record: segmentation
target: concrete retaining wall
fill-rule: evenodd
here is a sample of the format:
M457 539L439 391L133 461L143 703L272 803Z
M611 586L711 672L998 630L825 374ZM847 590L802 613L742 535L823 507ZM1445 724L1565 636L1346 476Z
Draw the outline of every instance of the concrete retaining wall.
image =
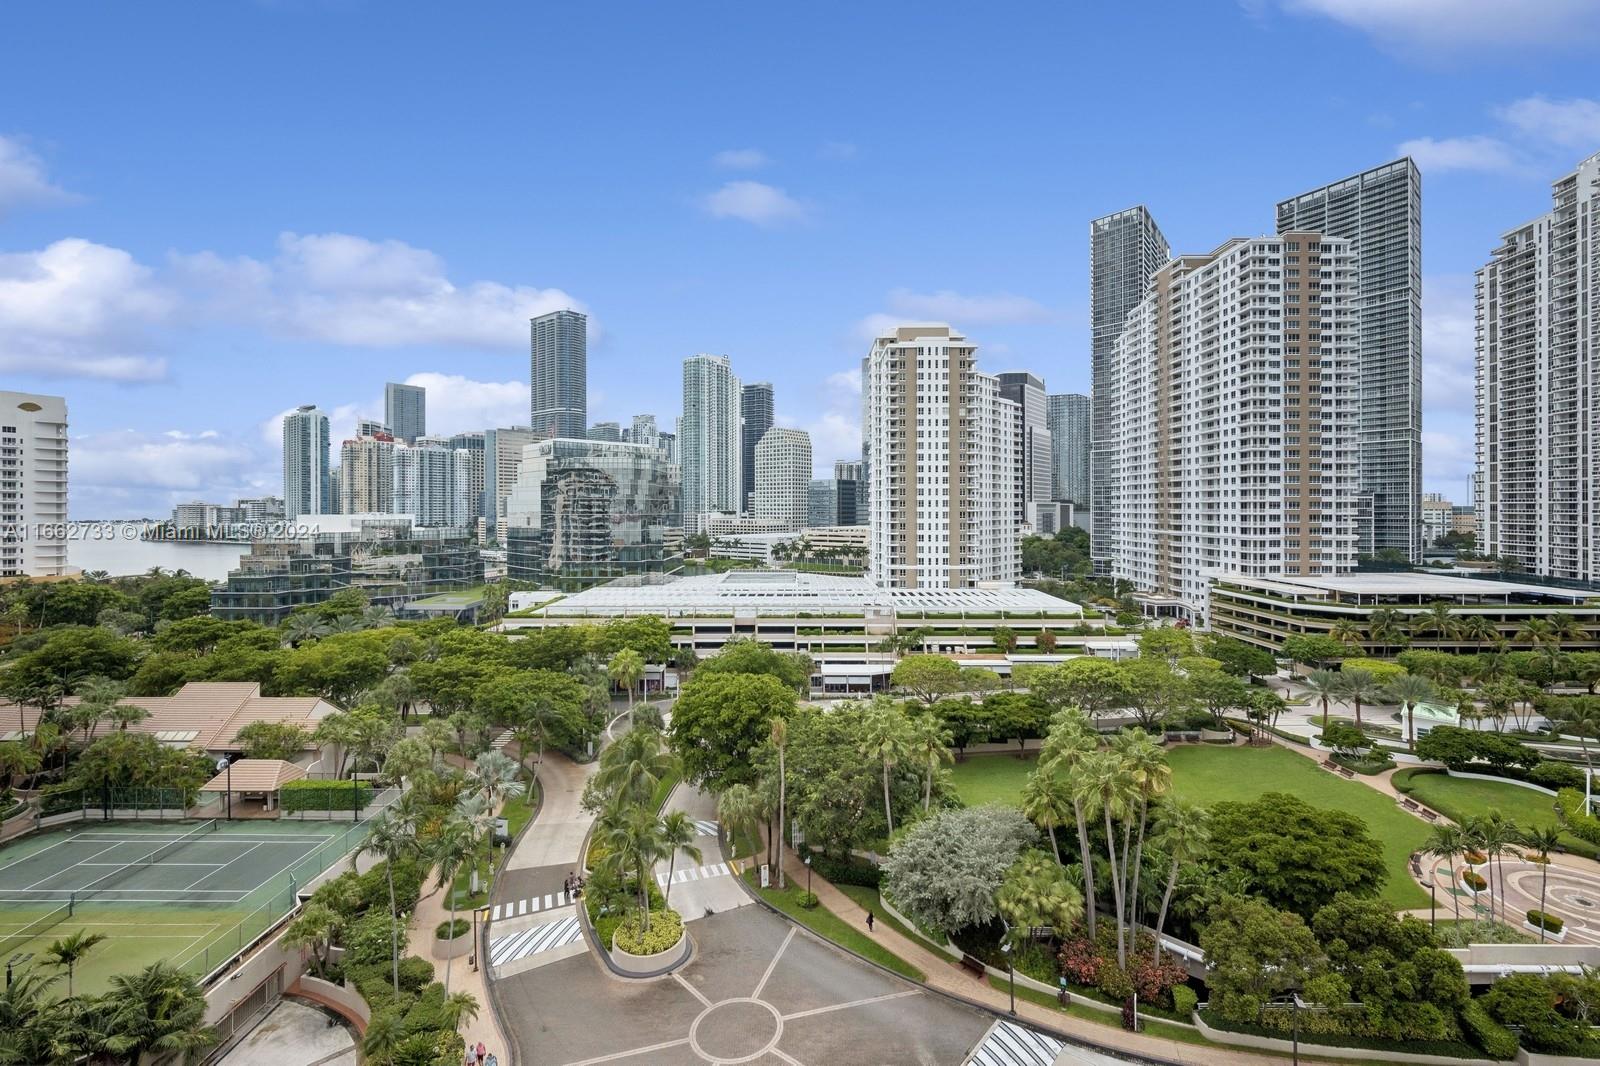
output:
M892 906L886 897L880 891L879 900L884 911L910 930L921 932L916 924ZM943 952L954 959L959 961L963 954L962 950L947 942L935 945Z
M305 974L286 989L286 993L306 999L332 1009L351 1023L359 1037L363 1036L370 1021L370 1007L355 989L347 985L340 985Z
M1313 1056L1383 1063L1414 1063L1432 1066L1459 1066L1461 1060L1453 1057L1340 1046L1302 1040L1299 1045L1302 1053ZM1286 1055L1292 1053L1294 1045L1291 1039L1280 1039L1233 1032L1208 1026L1197 1011L1192 1020L1200 1033L1208 1039L1220 1043L1273 1051ZM1566 1066L1562 1063L1542 1064L1538 1066ZM1581 1060L1568 1060L1574 1064ZM1492 1060L1474 1060L1487 1062Z
M677 943L665 951L646 956L635 955L614 946L608 949L613 970L623 976L638 977L651 977L663 975L687 962L691 952L691 943L686 930Z

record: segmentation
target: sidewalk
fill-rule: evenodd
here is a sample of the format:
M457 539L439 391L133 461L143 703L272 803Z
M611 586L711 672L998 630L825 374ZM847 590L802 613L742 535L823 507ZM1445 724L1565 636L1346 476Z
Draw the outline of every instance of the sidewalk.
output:
M1289 1059L1240 1047L1199 1046L1122 1030L1118 1027L1092 1023L1018 998L1016 1008L1019 1019L1076 1036L1087 1042L1175 1063L1232 1066L1242 1060L1261 1066L1291 1063ZM985 1006L1004 1015L1009 1006L1009 993L969 974L947 956L934 954L900 934L880 920L868 935L927 975L927 986ZM865 932L866 912L830 882L812 872L812 888L823 907ZM789 878L804 883L806 872L802 860L790 848L783 848L783 864ZM1307 1055L1315 1055L1315 1048L1306 1048Z
M433 890L420 900L412 917L408 937L407 952L432 962L435 968L435 980L444 983L448 973L450 992L466 991L471 993L478 1003L479 1013L475 1020L463 1022L460 1031L470 1049L480 1041L504 1063L511 1061L509 1044L497 1021L486 983L486 972L481 968L474 972L466 955L452 960L435 959L432 954L435 928L450 917L447 902L449 888ZM456 916L471 919L470 912L458 911ZM428 888L433 884L431 873Z

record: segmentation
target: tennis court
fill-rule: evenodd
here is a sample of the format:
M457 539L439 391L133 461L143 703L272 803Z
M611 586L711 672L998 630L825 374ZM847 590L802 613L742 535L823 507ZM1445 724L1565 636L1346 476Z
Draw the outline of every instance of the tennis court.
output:
M78 930L107 936L77 967L73 986L79 991L99 991L113 974L131 972L162 958L202 977L227 961L294 905L296 890L337 862L363 839L367 826L298 822L212 820L198 823L92 822L65 830L27 836L0 850L0 958L41 953L53 941Z

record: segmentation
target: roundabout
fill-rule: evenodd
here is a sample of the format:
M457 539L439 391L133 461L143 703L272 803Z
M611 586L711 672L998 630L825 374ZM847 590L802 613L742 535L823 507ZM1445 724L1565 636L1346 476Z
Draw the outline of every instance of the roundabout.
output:
M690 1025L689 1048L706 1061L731 1064L751 1061L775 1049L783 1033L783 1019L776 1006L754 997L722 1000L706 1008Z

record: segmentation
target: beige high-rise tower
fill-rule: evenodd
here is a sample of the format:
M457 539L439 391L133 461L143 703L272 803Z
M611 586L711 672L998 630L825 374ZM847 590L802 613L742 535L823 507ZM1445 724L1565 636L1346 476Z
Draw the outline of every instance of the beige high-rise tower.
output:
M26 576L58 576L68 573L67 542L68 457L67 406L63 397L0 391L0 492L0 578Z

